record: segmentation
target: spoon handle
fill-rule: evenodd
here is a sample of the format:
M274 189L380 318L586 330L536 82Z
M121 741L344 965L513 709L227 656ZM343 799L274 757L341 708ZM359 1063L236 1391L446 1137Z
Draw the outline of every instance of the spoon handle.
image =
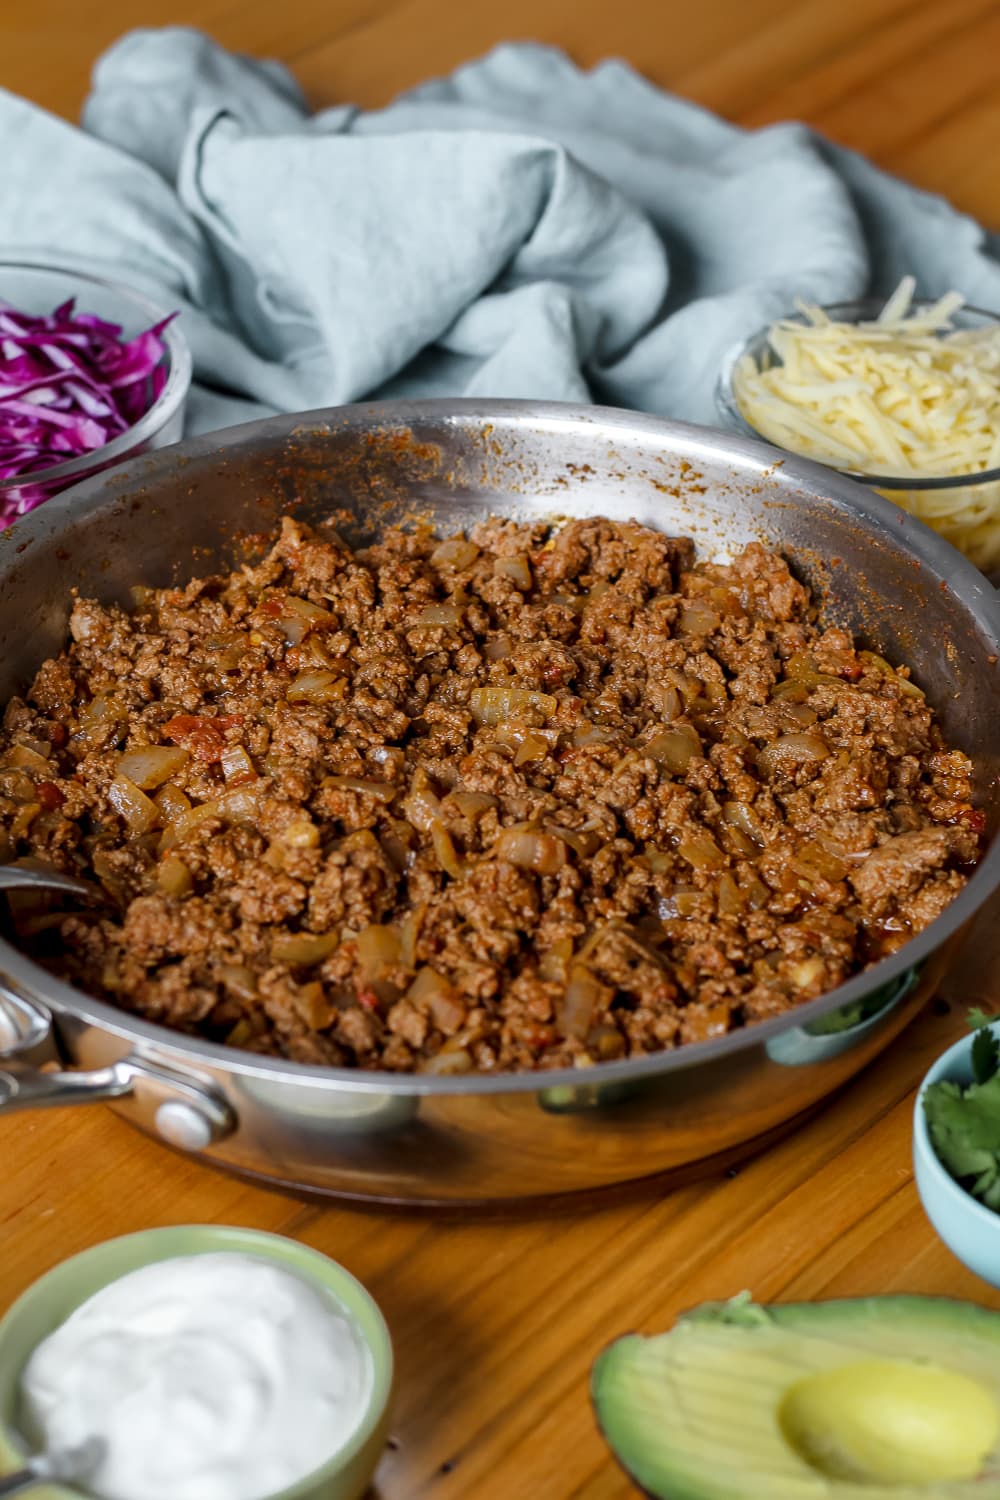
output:
M45 1482L33 1469L25 1468L0 1478L0 1497L9 1497L21 1494Z

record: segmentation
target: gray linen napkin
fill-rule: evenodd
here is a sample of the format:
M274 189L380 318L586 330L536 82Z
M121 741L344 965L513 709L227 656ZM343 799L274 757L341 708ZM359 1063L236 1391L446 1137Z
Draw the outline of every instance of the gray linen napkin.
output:
M197 371L188 430L215 428L265 411L305 409L379 395L467 395L609 402L703 423L715 420L713 390L721 358L734 343L805 297L825 302L889 289L908 271L927 295L957 287L975 304L1000 309L1000 240L938 198L916 191L794 123L749 134L651 86L620 61L582 73L559 51L532 44L507 45L371 114L343 106L312 115L285 68L229 54L199 32L170 28L129 33L99 60L79 130L0 90L0 254L38 258L127 280L182 313Z

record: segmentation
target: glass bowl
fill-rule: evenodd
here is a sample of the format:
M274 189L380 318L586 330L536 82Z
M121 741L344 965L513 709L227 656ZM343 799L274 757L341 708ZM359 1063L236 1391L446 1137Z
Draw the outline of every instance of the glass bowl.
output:
M167 378L160 395L138 422L104 446L60 463L0 482L0 515L16 515L29 508L28 500L42 490L46 499L63 489L128 457L178 441L182 435L184 412L191 382L192 362L188 344L175 318L163 332ZM31 315L48 314L63 302L75 297L78 311L91 313L121 326L126 340L164 319L173 309L161 308L134 289L97 277L42 264L0 260L0 299Z
M896 475L849 468L813 454L801 454L862 482L931 526L987 573L1000 571L1000 467L961 475L933 476ZM785 446L752 425L742 413L734 391L734 373L743 356L750 356L760 369L777 362L769 343L770 324L730 350L723 359L716 388L716 405L724 427L780 448ZM881 299L863 299L824 306L822 310L834 321L854 323L875 320L885 304ZM950 317L954 330L971 330L989 327L1000 329L1000 315L966 305ZM922 311L934 305L930 299L913 299L911 311ZM792 314L780 321L807 322L803 314Z

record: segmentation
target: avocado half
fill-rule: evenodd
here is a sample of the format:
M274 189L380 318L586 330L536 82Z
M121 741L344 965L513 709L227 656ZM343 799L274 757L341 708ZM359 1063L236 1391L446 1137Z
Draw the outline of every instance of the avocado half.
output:
M627 1335L600 1355L592 1371L591 1392L599 1425L623 1468L655 1500L912 1500L1000 1500L1000 1314L950 1299L891 1296L810 1304L759 1306L745 1297L696 1309L660 1336Z

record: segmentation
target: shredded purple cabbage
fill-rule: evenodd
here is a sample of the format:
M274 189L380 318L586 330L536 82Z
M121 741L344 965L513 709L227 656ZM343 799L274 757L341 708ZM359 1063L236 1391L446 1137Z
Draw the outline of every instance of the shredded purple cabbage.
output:
M167 380L163 331L176 313L124 343L121 327L90 314L75 312L75 299L69 299L48 316L25 315L0 299L0 482L25 477L103 447L137 423L158 398ZM0 493L0 526L6 526L53 494L51 485L30 481Z

